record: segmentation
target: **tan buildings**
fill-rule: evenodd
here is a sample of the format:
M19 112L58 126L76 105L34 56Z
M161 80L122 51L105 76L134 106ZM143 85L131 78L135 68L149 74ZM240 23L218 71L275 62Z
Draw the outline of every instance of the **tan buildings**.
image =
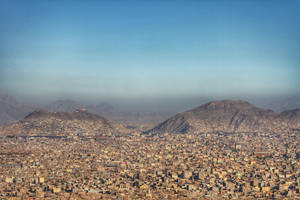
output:
M299 137L294 137L293 133L279 135L250 133L233 135L207 134L194 134L175 135L169 134L162 137L148 137L136 135L104 140L67 139L61 138L55 139L35 138L31 140L9 139L2 139L0 147L0 198L12 198L77 199L194 199L201 198L246 199L273 198L277 199L290 198L299 198L299 180L300 168L297 156L299 141Z

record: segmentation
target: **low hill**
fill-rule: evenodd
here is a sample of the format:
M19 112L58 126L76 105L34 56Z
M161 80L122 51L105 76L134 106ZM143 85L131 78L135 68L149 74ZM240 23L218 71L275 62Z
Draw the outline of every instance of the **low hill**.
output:
M0 132L1 135L56 135L73 136L78 134L87 136L104 135L112 135L127 134L133 131L118 123L108 120L100 116L90 113L82 109L80 109L73 112L49 112L45 110L37 110L33 112L26 116L24 120L18 122L7 126L1 127Z

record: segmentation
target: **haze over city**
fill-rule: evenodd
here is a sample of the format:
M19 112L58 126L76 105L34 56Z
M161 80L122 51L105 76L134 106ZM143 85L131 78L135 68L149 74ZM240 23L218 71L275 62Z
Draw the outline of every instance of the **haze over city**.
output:
M8 94L28 102L45 103L59 99L71 99L83 102L109 101L131 108L137 107L149 109L160 109L174 104L174 108L181 109L196 105L208 99L220 99L225 98L246 99L260 97L288 96L299 95L300 79L299 55L300 47L300 28L299 1L215 1L102 1L29 1L1 1L0 16L0 93Z

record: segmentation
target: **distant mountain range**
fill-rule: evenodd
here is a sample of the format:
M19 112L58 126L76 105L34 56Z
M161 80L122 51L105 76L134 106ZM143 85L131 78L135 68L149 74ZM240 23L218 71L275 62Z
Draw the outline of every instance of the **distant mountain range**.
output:
M6 124L12 123L14 122L22 119L31 112L33 112L36 108L35 106L24 104L17 102L13 97L6 95L1 95L0 93L0 126Z
M72 112L78 109L84 108L91 113L103 116L108 119L132 126L139 127L146 129L166 119L174 114L169 112L136 112L122 111L116 107L108 103L102 102L98 104L94 105L85 105L72 100L61 100L55 101L47 105L43 106L36 106L25 104L20 103L16 101L13 97L6 95L0 95L0 126L3 125L12 123L16 121L24 119L24 117L38 108L46 110L50 112Z
M152 129L145 132L147 134L177 133L198 132L254 132L273 131L275 132L284 128L300 128L300 109L285 111L279 115L271 110L267 110L256 107L245 101L222 100L224 101L213 101L196 108L176 115L163 122Z
M281 96L277 97L259 98L251 100L249 101L252 103L257 106L267 109L270 109L278 113L280 113L286 110L290 110L300 108L300 95L296 95L294 96L283 97Z
M57 100L47 105L42 107L44 109L49 111L50 112L72 112L78 109L81 109L86 107L86 106L75 101L69 100Z
M43 109L47 110L51 112L71 112L77 109L85 108L88 112L103 116L108 119L128 125L136 127L140 127L142 124L142 127L148 128L166 119L175 113L163 112L137 112L121 111L119 108L108 103L103 102L98 104L92 105L84 105L72 100L59 100L43 107Z
M88 130L87 124L95 123L97 128L104 130L108 133L114 133L119 129L125 130L126 129L134 129L149 134L158 134L166 132L173 133L200 132L213 132L217 131L232 132L274 131L282 130L289 130L289 128L300 129L300 109L287 110L277 114L271 110L259 108L245 101L235 101L231 100L213 101L191 110L180 113L172 117L172 113L156 112L125 112L107 103L101 103L97 105L92 105L86 106L71 100L59 100L43 107L42 110L34 106L19 103L12 97L5 95L0 95L0 124L3 125L13 124L10 126L5 126L6 131L14 127L27 132L32 128L39 132L46 130L50 132L56 132L56 130L61 130L61 132L78 129L77 133L84 130ZM43 128L39 127L38 123L45 124ZM89 123L81 123L80 120ZM68 129L64 124L68 124ZM95 131L91 133L100 133Z

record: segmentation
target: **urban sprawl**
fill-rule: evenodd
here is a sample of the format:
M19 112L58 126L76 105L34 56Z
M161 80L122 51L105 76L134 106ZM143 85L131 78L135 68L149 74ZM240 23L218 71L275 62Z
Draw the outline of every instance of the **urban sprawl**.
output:
M162 199L295 199L300 198L299 130L287 133L280 134L272 133L227 133L221 132L211 133L165 134L153 136L138 134L117 137L113 136L103 136L87 137L83 136L61 137L26 137L18 136L0 138L0 199L7 199Z

